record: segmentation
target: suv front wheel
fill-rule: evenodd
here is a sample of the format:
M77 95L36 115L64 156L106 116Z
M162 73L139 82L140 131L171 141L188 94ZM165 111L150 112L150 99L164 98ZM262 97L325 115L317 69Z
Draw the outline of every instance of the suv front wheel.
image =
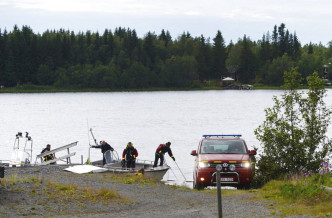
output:
M251 188L251 183L240 183L237 187L237 189L243 189L247 190Z
M194 178L193 184L193 188L197 190L201 190L204 189L204 186L198 183L197 182L197 178L198 177Z

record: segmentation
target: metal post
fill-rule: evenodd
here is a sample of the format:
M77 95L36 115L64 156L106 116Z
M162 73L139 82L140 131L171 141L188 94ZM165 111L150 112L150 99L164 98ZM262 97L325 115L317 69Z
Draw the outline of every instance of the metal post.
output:
M71 165L71 162L70 157L67 157L67 166L70 162ZM67 148L67 154L70 154L69 148Z
M221 191L220 176L220 172L222 168L221 165L218 164L216 167L217 173L216 171L216 176L217 190L218 206L218 217L221 218L222 218L222 196Z

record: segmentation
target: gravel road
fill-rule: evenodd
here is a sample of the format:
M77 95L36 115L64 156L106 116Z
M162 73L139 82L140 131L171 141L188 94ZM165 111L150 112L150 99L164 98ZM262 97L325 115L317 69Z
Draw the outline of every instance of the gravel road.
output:
M26 216L30 217L39 216L72 217L218 217L217 202L216 195L208 191L194 191L187 188L179 188L161 183L137 184L133 183L127 184L114 180L105 173L80 175L65 171L63 166L45 166L39 167L6 168L5 177L7 181L2 181L0 192L0 217L11 217ZM265 217L270 216L271 212L268 208L271 203L259 201L255 198L254 194L249 192L243 192L233 196L223 196L222 200L223 206L223 217ZM60 192L66 189L71 183L77 187L86 188L90 190L114 190L121 196L117 199L103 202L90 197L86 200L76 199L69 199ZM54 189L52 193L47 192L46 188L50 189L52 184L58 184L58 189ZM88 195L86 191L84 197Z

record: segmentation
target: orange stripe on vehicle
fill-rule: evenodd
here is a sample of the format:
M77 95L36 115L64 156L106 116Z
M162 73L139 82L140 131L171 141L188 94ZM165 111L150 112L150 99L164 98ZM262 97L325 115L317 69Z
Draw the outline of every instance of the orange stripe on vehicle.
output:
M237 163L237 161L229 161L229 163Z
M222 161L214 161L214 163L222 163Z

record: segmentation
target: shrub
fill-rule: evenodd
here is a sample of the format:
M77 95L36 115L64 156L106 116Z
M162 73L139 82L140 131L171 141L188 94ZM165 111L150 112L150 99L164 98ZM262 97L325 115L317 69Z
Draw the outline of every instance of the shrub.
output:
M327 108L323 99L326 95L326 91L324 88L323 81L319 78L317 72L307 78L309 89L307 93L299 92L301 78L295 67L291 72L285 72L285 90L279 100L275 95L273 99L275 104L272 108L265 109L266 116L266 120L254 131L257 138L261 143L263 151L257 163L257 175L262 178L264 182L274 179L278 179L282 176L298 174L302 170L306 171L311 170L314 172L318 172L321 163L332 150L332 140L326 136L328 127L330 123L331 108Z

